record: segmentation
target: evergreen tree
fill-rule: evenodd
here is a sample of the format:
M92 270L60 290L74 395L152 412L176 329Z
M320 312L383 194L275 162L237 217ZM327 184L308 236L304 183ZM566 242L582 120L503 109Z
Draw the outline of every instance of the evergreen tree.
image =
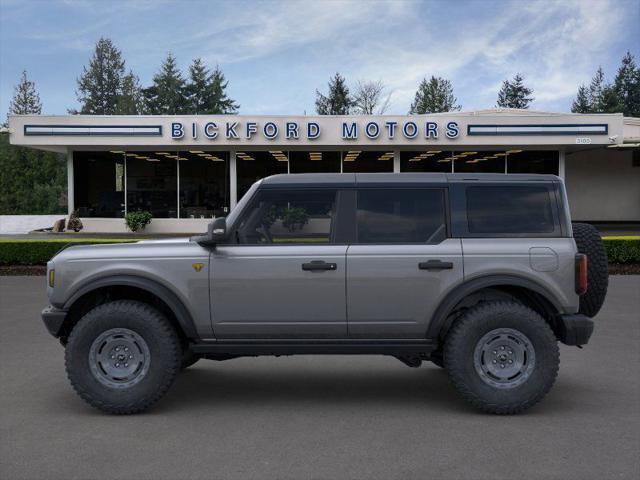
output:
M572 103L571 112L574 113L591 113L591 105L590 101L589 92L585 86L581 85L578 90L576 98Z
M116 110L117 114L126 115L138 115L144 113L144 100L138 77L130 71L130 72L122 78L121 92L117 99Z
M636 65L633 55L629 52L623 57L621 65L618 70L613 86L624 116L629 116L640 117L640 70Z
M78 85L77 98L81 105L80 113L85 114L112 115L117 113L117 106L122 87L122 82L125 75L125 64L120 50L116 48L112 41L107 38L100 38L96 45L95 50L88 67L83 67L83 73L77 81Z
M0 214L43 214L64 213L66 209L66 158L59 154L9 145L9 135L3 133L0 137ZM12 114L40 114L42 107L34 83L28 80L24 71L20 83L16 88L8 111Z
M226 90L228 84L222 71L217 66L212 74L209 82L208 89L211 92L209 110L205 113L222 114L236 114L240 106L233 100L227 97Z
M410 109L409 114L422 114L443 112L456 111L460 110L461 106L456 104L457 100L453 93L453 88L450 81L440 77L431 76L429 80L425 78L421 81Z
M604 92L607 87L603 70L601 66L599 66L589 85L589 95L590 113L600 113L604 112Z
M350 113L355 101L351 97L345 79L337 72L334 77L329 80L329 91L327 97L316 89L316 110L319 115L346 115Z
M175 58L170 52L163 62L160 71L153 78L153 82L152 86L142 91L145 97L147 110L152 114L166 114L170 115L188 113L188 102L186 96L186 84L178 67Z
M42 106L41 102L33 81L28 80L26 70L23 70L19 84L14 88L14 95L10 103L9 109L9 113L18 115L33 114L41 114Z
M533 90L525 86L523 82L524 78L520 74L516 74L512 81L506 80L503 82L502 87L498 94L497 107L508 108L527 109L534 98L530 96L533 92Z
M233 100L228 98L225 92L228 84L223 73L217 65L211 74L204 64L201 59L195 59L189 69L190 78L185 90L187 98L189 111L193 114L231 114L236 113L239 107Z

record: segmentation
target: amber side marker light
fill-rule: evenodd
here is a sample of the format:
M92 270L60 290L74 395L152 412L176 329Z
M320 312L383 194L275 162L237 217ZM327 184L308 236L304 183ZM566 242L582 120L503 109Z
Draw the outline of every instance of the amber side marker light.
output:
M55 271L56 270L52 269L49 271L48 280L49 287L53 288L54 287L55 275Z
M577 254L575 258L575 291L578 295L582 295L586 293L588 288L588 260L587 255L583 254Z

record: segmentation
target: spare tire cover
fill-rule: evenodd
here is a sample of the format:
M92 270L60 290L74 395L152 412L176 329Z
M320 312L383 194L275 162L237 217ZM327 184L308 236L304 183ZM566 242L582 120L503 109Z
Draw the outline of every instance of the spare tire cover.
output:
M606 252L603 242L597 229L591 225L582 223L572 223L573 234L579 253L587 254L588 260L588 285L587 292L580 297L580 305L579 312L589 317L593 317L599 312L604 302L608 287L608 261Z

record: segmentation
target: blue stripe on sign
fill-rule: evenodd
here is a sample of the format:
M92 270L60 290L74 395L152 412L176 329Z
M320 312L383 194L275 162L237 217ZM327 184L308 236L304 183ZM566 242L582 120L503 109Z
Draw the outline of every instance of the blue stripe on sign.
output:
M532 124L510 125L504 124L502 125L492 124L467 125L467 134L471 136L486 136L517 135L604 135L608 134L608 124L558 124L548 125Z
M129 137L134 136L162 136L162 125L103 125L99 126L83 125L55 125L42 124L38 125L24 125L24 136L125 136Z

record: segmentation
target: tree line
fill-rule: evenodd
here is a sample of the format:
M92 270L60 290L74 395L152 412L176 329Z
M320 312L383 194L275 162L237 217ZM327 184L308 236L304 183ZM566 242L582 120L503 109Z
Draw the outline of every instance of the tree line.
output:
M149 86L143 87L135 74L127 69L121 52L110 39L101 38L96 45L90 61L77 80L77 97L81 108L68 111L74 113L103 115L126 114L236 114L241 106L227 95L228 82L218 65L211 69L200 59L193 59L186 76L178 68L176 58L171 54L167 55ZM9 145L8 135L0 135L0 214L41 214L66 212L66 158L59 154L24 148ZM579 86L571 111L575 113L602 113L623 112L625 116L640 117L640 72L633 55L627 51L612 81L608 82L600 66L589 84ZM315 108L319 115L380 114L387 112L392 94L382 81L359 81L350 89L345 78L337 73L329 80L327 94L316 90ZM451 81L434 75L420 81L408 114L425 114L460 110ZM496 103L497 107L527 109L533 101L533 89L526 85L523 76L517 73L512 79L504 80L498 93ZM9 114L42 114L42 104L35 85L23 70L9 107Z

